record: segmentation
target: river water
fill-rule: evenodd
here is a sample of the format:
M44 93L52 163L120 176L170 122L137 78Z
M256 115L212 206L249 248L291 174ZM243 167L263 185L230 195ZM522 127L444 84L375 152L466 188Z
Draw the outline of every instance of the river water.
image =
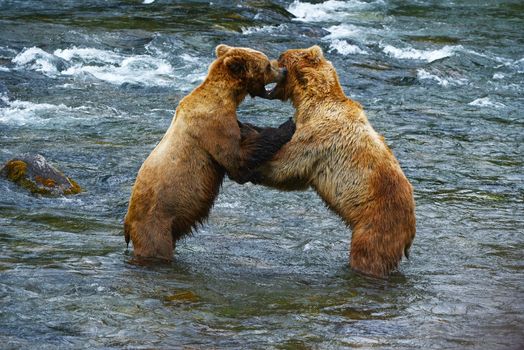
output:
M195 1L17 0L0 2L0 163L26 152L39 153L80 183L86 191L77 196L53 198L33 196L4 180L0 180L0 341L5 349L107 348L330 349L348 348L381 349L520 349L524 344L524 98L524 7L520 1L319 1L308 3L301 1ZM320 45L337 70L347 95L363 104L375 129L385 136L414 187L417 206L417 234L410 256L388 280L377 280L355 274L347 267L350 232L312 191L286 193L249 184L242 186L226 180L207 223L197 233L178 244L174 263L162 266L134 265L123 238L122 223L132 185L139 167L168 127L178 101L202 81L218 43L257 48L276 58L284 49ZM277 125L293 114L288 103L247 98L238 111L241 120L262 125Z

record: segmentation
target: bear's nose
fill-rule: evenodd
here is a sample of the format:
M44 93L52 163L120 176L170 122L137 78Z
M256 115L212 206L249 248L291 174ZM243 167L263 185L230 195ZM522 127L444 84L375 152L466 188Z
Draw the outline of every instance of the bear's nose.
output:
M287 69L284 67L278 69L278 73L277 82L279 82L283 81L286 77L287 73Z

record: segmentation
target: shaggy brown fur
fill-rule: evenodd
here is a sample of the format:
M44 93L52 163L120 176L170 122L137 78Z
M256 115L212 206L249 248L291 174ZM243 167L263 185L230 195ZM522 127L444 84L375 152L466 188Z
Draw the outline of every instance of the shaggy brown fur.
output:
M401 169L397 160L380 135L371 126L360 104L350 99L344 94L334 67L324 57L320 47L315 46L308 49L287 50L279 59L279 65L288 69L287 78L270 93L271 97L285 100L290 99L296 110L294 117L297 129L291 141L284 146L271 161L261 167L253 182L285 190L304 190L312 186L330 208L339 215L352 230L350 264L353 269L372 276L385 277L398 266L403 254L407 255L415 234L415 206L412 187Z
M262 53L248 48L235 48L220 44L216 49L217 59L211 64L206 80L180 102L170 127L160 142L144 162L138 173L132 192L124 225L126 243L132 240L135 256L171 260L176 241L190 232L207 217L217 195L225 174L239 183L246 182L251 173L261 162L269 160L282 145L290 139L294 131L294 124L290 122L277 129L269 129L264 133L242 133L242 140L235 110L247 95L262 96L266 93L265 85L282 80L284 73Z

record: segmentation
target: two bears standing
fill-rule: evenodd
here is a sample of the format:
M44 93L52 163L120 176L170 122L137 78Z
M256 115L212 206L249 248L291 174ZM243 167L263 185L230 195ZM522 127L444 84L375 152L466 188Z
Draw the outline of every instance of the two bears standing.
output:
M360 104L349 99L344 93L333 65L324 58L321 47L289 50L283 53L277 61L271 61L263 53L250 49L219 45L216 49L216 59L211 65L204 82L180 101L171 125L162 139L140 168L132 192L124 226L126 242L132 241L135 256L170 260L177 241L206 219L218 193L225 174L238 183L251 182L287 191L314 189L332 211L338 214L352 230L350 265L354 270L377 277L384 277L397 267L403 255L407 256L415 234L415 206L412 187L401 169L397 160L380 135L371 126ZM238 122L235 110L248 94L254 96L291 101L296 110L293 119L276 128L262 128ZM264 85L278 83L273 90L267 92Z

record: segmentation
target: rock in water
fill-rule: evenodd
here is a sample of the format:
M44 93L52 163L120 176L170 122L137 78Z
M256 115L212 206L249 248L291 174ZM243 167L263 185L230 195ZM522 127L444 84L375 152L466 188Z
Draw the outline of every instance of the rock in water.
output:
M76 182L65 175L54 167L41 155L24 154L20 157L8 161L0 170L0 175L28 190L33 194L50 195L66 195L81 193L81 188Z

